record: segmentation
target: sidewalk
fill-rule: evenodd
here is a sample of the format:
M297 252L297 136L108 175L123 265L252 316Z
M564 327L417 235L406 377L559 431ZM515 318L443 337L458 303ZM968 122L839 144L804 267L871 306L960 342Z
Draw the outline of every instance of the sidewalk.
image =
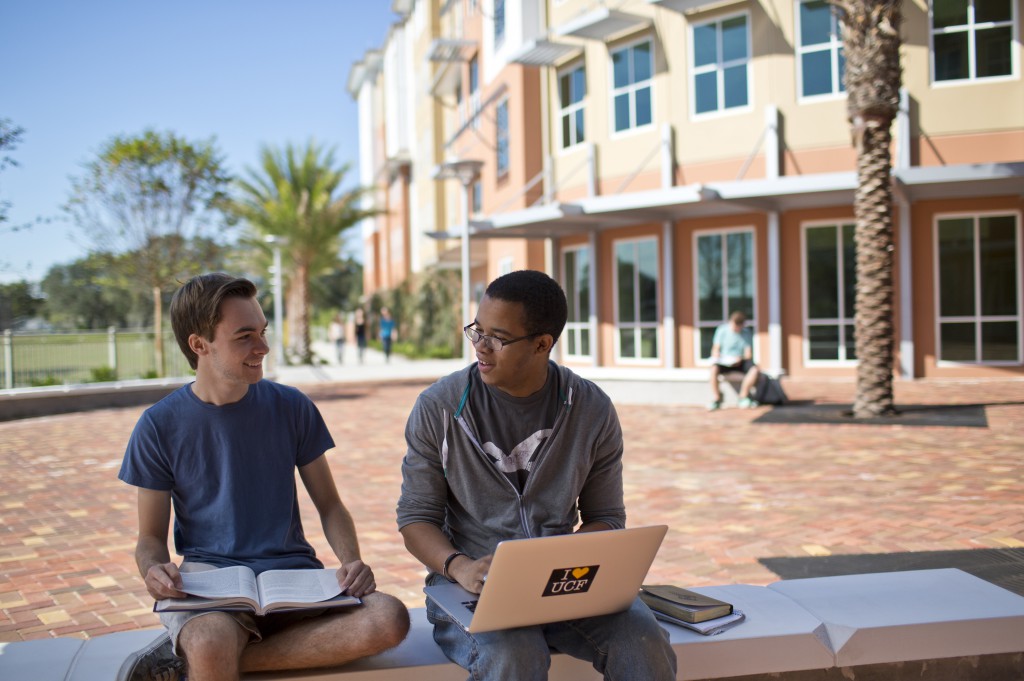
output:
M673 403L656 390L615 399L626 439L624 471L630 525L666 523L671 529L647 581L696 586L739 583L767 584L780 578L758 560L985 549L1024 554L1024 380L896 382L897 404L985 404L986 428L843 425L760 424L756 420L771 409L706 411L700 406ZM125 407L0 423L0 643L61 636L90 637L158 624L132 559L136 528L134 490L116 480L125 443L143 407ZM356 520L364 557L373 567L379 585L411 606L421 606L423 570L406 552L394 524L405 420L418 394L434 379L461 366L461 361L411 362L368 352L364 362L281 370L277 380L301 386L319 406L339 446L327 455L340 491ZM853 382L785 382L791 400L852 401ZM302 512L309 539L328 564L333 564L311 503L302 495Z

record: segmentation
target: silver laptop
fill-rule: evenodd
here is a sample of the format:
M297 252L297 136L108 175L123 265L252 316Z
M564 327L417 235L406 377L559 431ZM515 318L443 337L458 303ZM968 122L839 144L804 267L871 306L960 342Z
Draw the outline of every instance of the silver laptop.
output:
M628 609L635 598L668 529L666 525L643 527L504 541L497 545L481 595L472 594L453 582L423 588L426 595L467 631L475 633L609 614Z

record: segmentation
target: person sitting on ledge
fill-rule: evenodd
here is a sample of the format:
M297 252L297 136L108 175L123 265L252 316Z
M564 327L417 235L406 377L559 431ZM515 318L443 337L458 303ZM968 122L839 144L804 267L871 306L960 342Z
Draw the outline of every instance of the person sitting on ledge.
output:
M740 371L743 375L739 392L739 408L754 408L759 406L752 393L759 376L759 369L752 359L752 343L750 330L745 328L746 316L742 311L735 311L731 314L728 322L717 327L712 340L710 382L713 398L708 411L715 411L722 407L722 396L719 384L719 375Z
M181 572L245 564L258 574L269 569L323 568L302 529L294 473L296 469L318 512L327 541L339 562L337 582L349 595L362 599L362 605L338 610L307 610L258 616L242 612L197 611L160 613L168 633L128 657L118 672L117 681L176 681L187 671L188 681L237 680L242 672L300 669L338 665L397 646L410 629L408 611L398 599L377 591L373 570L362 560L352 518L339 496L325 453L336 445L313 402L297 389L263 380L263 361L269 351L266 336L267 322L250 281L218 273L193 277L175 293L169 310L176 339L197 377L145 411L134 428L118 478L138 488L139 531L135 557L149 595L158 600L183 597ZM167 542L173 504L175 548L185 559L179 566L170 559Z

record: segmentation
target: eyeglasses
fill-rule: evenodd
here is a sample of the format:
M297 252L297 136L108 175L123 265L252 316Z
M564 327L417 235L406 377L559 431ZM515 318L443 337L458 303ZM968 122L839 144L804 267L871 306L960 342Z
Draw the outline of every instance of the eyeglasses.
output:
M464 327L464 332L467 338L475 345L481 342L492 351L497 352L504 348L505 346L541 335L540 333L529 334L516 338L507 340L492 336L483 334L471 324Z

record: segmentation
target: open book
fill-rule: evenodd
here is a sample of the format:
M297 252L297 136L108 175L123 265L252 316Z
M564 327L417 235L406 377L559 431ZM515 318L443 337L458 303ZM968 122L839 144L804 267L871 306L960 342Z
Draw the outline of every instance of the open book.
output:
M190 595L186 598L159 600L154 607L154 612L196 610L251 611L258 615L289 610L331 608L362 604L360 599L342 594L335 569L268 570L257 576L249 567L235 566L211 570L181 573L183 591Z

